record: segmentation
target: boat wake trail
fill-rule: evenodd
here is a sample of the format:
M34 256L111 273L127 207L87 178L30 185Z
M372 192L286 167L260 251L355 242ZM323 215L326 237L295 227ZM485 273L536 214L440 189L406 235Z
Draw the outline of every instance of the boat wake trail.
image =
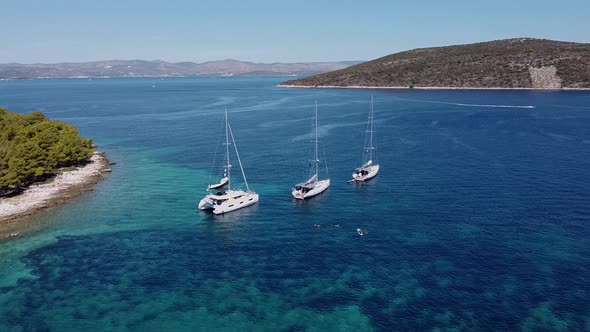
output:
M437 104L453 105L457 106L468 107L477 107L500 108L510 108L529 109L533 109L536 107L532 105L508 105L486 104L476 104L462 103L458 103L439 101L420 100L410 99L404 99L400 98L400 100L408 101L413 102L417 102Z
M454 103L450 103L458 106L473 107L482 107L503 108L516 108L533 109L536 107L532 105L500 105L480 104L470 104Z

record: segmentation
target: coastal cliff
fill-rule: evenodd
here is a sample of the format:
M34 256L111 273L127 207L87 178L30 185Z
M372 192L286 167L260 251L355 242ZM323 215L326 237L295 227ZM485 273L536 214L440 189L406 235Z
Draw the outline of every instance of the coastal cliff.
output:
M512 89L517 88L534 89L590 89L590 44L527 38L516 38L471 44L417 49L393 54L336 71L284 82L279 86L298 87L344 87L419 88L503 88Z

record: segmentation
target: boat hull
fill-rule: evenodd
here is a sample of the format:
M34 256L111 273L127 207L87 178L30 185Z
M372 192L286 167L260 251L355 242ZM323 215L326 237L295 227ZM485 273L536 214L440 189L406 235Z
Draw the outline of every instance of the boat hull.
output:
M331 184L330 179L325 179L327 180L322 180L317 182L313 189L305 193L304 193L299 190L293 189L292 191L292 195L295 199L302 200L315 196L325 191L330 185Z
M362 175L358 173L354 172L352 175L354 181L364 182L369 180L373 178L378 174L379 170L379 165L373 165L368 167L368 172L366 175Z
M214 214L218 215L230 212L255 204L259 201L259 196L256 192L232 191L230 196L222 201L218 199L213 195L208 195L199 202L198 208L205 211L210 210Z

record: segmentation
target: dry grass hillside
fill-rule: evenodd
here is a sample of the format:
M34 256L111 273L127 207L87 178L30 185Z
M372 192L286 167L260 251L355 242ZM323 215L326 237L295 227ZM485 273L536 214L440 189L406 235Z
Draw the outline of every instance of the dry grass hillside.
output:
M282 83L282 85L305 86L329 86L418 87L494 88L546 88L550 89L569 88L590 88L590 44L578 43L526 38L510 39L463 45L417 49L393 54L377 59L339 70Z

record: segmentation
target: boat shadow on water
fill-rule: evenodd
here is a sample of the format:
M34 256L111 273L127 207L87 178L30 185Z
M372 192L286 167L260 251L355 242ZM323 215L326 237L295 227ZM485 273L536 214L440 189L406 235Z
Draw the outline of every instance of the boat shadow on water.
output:
M330 188L327 188L322 194L303 199L304 200L292 198L292 206L295 207L304 209L305 211L310 210L310 211L319 208L325 204L329 200L330 192Z
M357 181L349 180L349 182L348 183L356 188L370 187L375 185L378 184L379 180L379 179L376 175L376 177L369 179L371 180L363 181Z
M209 222L221 222L226 223L239 222L240 220L252 217L256 215L258 208L258 204L254 204L237 210L232 211L228 213L220 214L216 215L210 211L205 211L196 209L197 215L201 217L202 221Z

